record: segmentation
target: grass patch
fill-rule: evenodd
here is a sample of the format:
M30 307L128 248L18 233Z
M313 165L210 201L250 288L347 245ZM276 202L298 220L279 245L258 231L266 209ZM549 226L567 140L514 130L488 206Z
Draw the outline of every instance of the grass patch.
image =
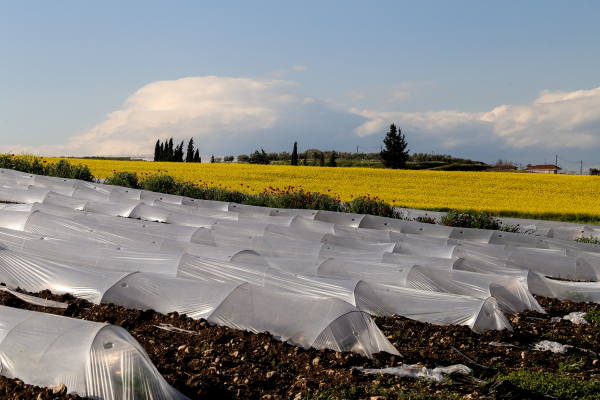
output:
M565 398L573 400L596 399L600 399L600 381L595 378L583 381L577 377L558 374L519 370L506 375L497 376L497 379L504 379L521 388L540 393L556 396L562 396Z
M600 325L600 311L597 307L593 307L589 309L588 309L587 313L583 316L589 323L594 323L592 324Z
M460 395L453 393L442 387L439 388L438 393L424 393L414 389L384 388L379 385L375 385L366 391L358 385L349 386L341 385L335 388L331 388L319 393L310 392L305 396L301 400L357 400L365 397L364 392L367 398L374 396L383 396L390 400L457 400L462 399ZM427 382L422 385L429 385Z

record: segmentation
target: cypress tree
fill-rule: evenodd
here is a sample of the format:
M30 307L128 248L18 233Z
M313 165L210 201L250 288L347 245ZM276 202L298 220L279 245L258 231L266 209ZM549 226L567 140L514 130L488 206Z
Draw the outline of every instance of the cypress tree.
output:
M210 163L215 163L214 155L212 155L211 158Z
M320 153L319 165L322 167L326 166L325 165L325 157L323 152Z
M185 162L193 162L194 160L194 145L193 138L191 138L188 144L186 156Z
M298 161L297 146L297 142L295 142L293 148L293 150L291 158L291 165L296 166L298 165Z
M328 166L331 167L336 167L337 165L336 161L337 157L335 150L333 150L330 157L329 164Z
M160 155L160 140L157 140L155 147L154 154L154 162L159 161Z
M184 141L182 141L178 147L175 161L178 162L183 162L184 160L184 151L183 149L184 145Z
M174 157L174 149L173 138L170 138L168 144L166 145L167 149L166 160L164 161L169 161L169 162L173 161Z
M197 163L201 162L199 154L199 150L197 149L196 149L194 157L193 162Z
M157 161L164 161L165 153L165 146L161 141L160 145L159 154L159 160Z
M409 150L407 148L407 143L404 136L401 132L401 130L396 128L395 124L392 123L389 131L383 141L385 148L384 150L380 152L380 158L385 167L394 169L405 168L406 162L409 158Z

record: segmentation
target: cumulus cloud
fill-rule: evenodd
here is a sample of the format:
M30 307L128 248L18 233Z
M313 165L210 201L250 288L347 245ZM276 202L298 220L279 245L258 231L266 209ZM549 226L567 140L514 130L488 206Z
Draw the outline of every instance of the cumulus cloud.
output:
M558 147L575 147L584 148L600 145L600 88L589 90L582 90L568 93L543 91L531 105L502 105L488 112L466 113L455 111L421 112L414 113L396 112L385 112L351 109L350 111L369 119L354 131L358 136L364 137L385 131L391 120L406 130L419 133L428 137L436 137L448 147L453 147L477 138L486 140L481 144L492 142L500 143L505 146L519 149L535 145L549 148Z
M570 92L541 92L533 103L524 105L502 105L489 111L468 113L452 110L420 112L385 111L353 108L349 110L305 94L292 80L253 78L238 78L207 76L154 82L142 87L127 99L121 109L108 114L103 122L70 138L67 143L36 147L0 146L0 152L15 152L28 151L43 155L83 156L88 155L130 155L151 154L157 139L164 140L172 137L178 142L193 137L202 154L246 154L262 147L267 151L290 149L295 140L308 148L349 150L357 145L368 146L379 145L391 122L396 123L409 138L410 147L418 151L445 151L466 154L483 154L483 149L490 149L489 154L492 158L498 148L511 149L512 154L529 154L544 148L569 148L590 151L600 146L600 88Z
M210 76L185 78L177 80L155 82L142 87L126 100L123 108L108 114L106 120L86 131L70 138L68 143L30 148L15 146L0 149L13 152L28 151L46 155L89 155L152 154L156 140L174 137L176 141L193 139L201 149L229 154L237 151L246 152L262 147L268 150L286 143L290 148L297 134L307 138L313 135L316 141L331 148L333 144L324 138L332 139L341 132L350 132L362 123L366 118L333 107L329 104L304 95L293 82L284 80L248 78L236 78Z

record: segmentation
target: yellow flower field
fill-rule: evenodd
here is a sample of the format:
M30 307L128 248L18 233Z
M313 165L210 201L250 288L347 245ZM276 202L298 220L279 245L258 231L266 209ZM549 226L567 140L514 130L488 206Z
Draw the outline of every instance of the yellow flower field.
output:
M348 201L357 196L375 196L394 205L413 208L438 208L469 209L493 211L512 211L524 213L580 213L600 215L600 178L591 176L555 175L516 173L453 172L395 170L360 168L335 168L249 165L245 164L197 164L133 161L114 161L79 159L69 159L68 162L87 164L96 178L107 178L115 171L128 171L140 174L163 172L180 179L210 186L221 186L249 193L259 193L269 186L283 188L288 186L340 196L341 200ZM55 162L59 159L44 157L48 162Z

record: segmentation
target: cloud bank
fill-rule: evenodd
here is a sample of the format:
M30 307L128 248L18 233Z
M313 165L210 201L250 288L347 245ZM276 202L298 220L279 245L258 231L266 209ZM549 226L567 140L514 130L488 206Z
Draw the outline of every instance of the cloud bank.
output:
M238 78L207 76L155 82L142 87L126 100L122 109L110 113L103 122L70 138L67 143L34 147L0 146L0 151L28 151L44 155L83 156L87 155L152 154L156 140L174 137L175 141L188 140L191 136L203 154L239 154L252 152L263 147L267 151L290 150L294 141L302 143L302 148L313 148L349 150L357 145L379 145L391 122L401 127L414 151L435 151L456 154L465 150L486 147L512 149L516 152L544 148L597 149L600 145L600 88L570 92L542 92L531 105L502 105L491 110L477 113L450 111L413 112L346 109L304 94L294 82L288 80L259 78ZM404 100L411 96L399 86L391 100Z

